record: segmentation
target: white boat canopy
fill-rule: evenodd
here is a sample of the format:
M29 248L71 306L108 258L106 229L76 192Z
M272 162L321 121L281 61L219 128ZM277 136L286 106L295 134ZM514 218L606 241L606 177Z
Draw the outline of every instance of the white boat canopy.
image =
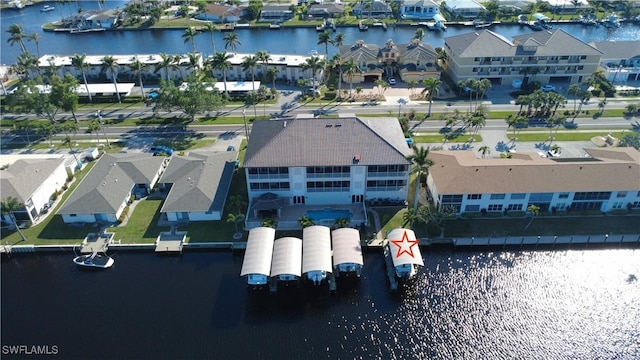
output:
M298 277L301 277L302 259L302 240L294 237L285 237L275 240L271 270L271 277L283 275L294 275Z
M273 249L275 237L275 229L267 227L258 227L250 230L249 232L245 254L241 271L241 276L256 274L267 276L269 276L271 267L273 253Z
M315 225L317 226L310 226L303 229L303 236L302 269L303 274L313 271L321 271L332 272L331 247L331 238L330 227Z
M399 228L393 230L388 233L387 238L388 241L393 263L395 267L408 264L412 264L422 266L424 266L422 257L414 231L409 229Z
M361 265L364 265L360 239L360 235L358 230L350 228L342 228L332 231L333 258L333 262L335 266L346 263L353 263Z
M532 16L538 21L547 21L551 19L545 15L541 13L534 13Z

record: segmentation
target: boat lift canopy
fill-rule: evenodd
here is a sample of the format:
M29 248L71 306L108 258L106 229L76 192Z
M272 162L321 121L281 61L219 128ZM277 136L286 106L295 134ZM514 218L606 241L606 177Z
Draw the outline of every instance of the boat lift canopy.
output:
M414 232L409 229L399 228L393 230L388 233L387 237L394 267L409 264L424 266L423 260L420 252L419 245Z
M294 237L284 237L275 240L274 245L271 272L271 277L283 275L294 275L298 277L301 277L302 259L302 240Z
M358 230L350 228L341 228L332 231L333 259L333 262L335 266L346 263L353 263L361 265L364 265L362 251L360 240L360 235Z
M302 268L302 274L314 271L321 271L332 272L331 247L331 236L330 229L325 226L310 226L303 229L303 237Z
M545 15L541 13L534 13L532 16L538 21L547 21L551 19Z
M273 254L273 250L275 238L275 229L267 227L258 227L250 230L247 241L247 245L241 271L241 276L253 274L257 274L266 276L270 275L271 266Z

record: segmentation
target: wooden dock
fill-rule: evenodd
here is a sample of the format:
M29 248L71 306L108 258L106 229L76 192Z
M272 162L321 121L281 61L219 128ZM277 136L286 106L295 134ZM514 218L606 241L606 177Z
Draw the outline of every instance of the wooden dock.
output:
M80 251L82 254L86 254L98 252L102 252L106 251L114 236L114 233L101 232L99 233L89 233L82 242Z
M182 253L183 244L186 240L187 231L180 232L171 230L171 232L161 232L158 237L156 241L156 245L155 250L156 253L162 252L167 253Z
M395 268L393 264L392 256L390 250L386 243L383 247L384 255L386 266L390 287L390 292L396 292L398 289L398 283L395 274Z

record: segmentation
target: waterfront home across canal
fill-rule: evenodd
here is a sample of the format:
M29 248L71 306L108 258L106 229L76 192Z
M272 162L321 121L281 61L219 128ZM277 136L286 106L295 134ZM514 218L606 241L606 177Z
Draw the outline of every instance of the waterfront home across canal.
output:
M248 239L241 272L241 276L246 276L248 285L255 286L267 285L270 274L274 248L275 234L275 229L267 227L256 227L249 231Z

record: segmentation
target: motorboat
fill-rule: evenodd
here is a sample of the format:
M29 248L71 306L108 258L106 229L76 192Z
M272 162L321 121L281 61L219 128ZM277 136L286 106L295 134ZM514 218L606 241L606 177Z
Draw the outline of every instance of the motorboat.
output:
M43 6L40 10L42 12L49 12L55 10L55 7L48 5Z
M78 256L72 260L77 265L81 267L88 268L98 268L103 269L110 268L114 264L114 260L110 257L105 254L98 254L97 252L93 252L95 253Z
M358 25L359 30L362 31L367 31L368 29L368 25L364 24L361 20Z

